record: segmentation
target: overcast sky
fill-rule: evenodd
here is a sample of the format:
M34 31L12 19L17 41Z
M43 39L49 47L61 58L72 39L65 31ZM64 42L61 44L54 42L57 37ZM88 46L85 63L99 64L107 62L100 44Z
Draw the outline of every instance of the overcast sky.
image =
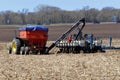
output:
M36 8L36 6L41 5L46 5L55 6L65 10L77 10L81 9L85 6L90 6L88 7L93 8L102 9L104 7L110 7L119 8L120 10L120 0L0 0L0 11L10 10L15 11L22 10L24 8L29 9L29 11L34 11L34 8Z

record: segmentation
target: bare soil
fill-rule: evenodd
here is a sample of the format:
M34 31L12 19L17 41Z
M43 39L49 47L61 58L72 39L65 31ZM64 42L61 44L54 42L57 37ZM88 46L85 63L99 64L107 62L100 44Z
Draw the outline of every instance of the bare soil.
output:
M56 53L56 48L52 49L52 50L49 55L20 55L8 54L8 52L6 48L9 43L3 42L4 43L0 43L1 48L0 53L0 80L120 80L120 50L108 50L104 53L98 53L82 54L84 53L77 54L69 53L71 54L64 53L66 54L61 53L57 54L52 54L55 53ZM115 40L114 38L113 42L113 46L120 46L120 40ZM102 42L107 45L108 43L107 39ZM53 42L49 41L48 44L49 45Z
M84 33L82 34L94 34L94 36L104 38L108 38L110 35L114 38L120 38L120 24L110 23L112 24L87 24L84 28L82 32ZM19 31L17 30L19 26L14 25L16 26L5 25L3 26L4 25L0 25L0 41L8 42L12 40L15 36L15 29L16 31L17 36L19 35ZM49 28L49 32L48 35L49 33L48 40L51 41L55 41L58 37L64 33L70 28L71 28L72 25L60 25L55 26L46 26Z

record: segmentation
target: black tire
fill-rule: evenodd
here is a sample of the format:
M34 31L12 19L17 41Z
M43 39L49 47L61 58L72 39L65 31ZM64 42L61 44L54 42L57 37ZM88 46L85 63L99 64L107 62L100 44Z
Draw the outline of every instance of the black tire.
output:
M21 43L19 39L13 39L12 44L12 53L15 54L20 54L20 51Z
M37 55L39 52L39 50L33 50L32 49L31 54Z
M36 56L39 52L39 50L37 50L33 52Z
M21 55L24 55L25 53L25 47L21 47L20 52Z
M40 50L40 54L45 54L45 51L44 50ZM46 54L47 54L47 53L46 52Z
M48 47L44 47L44 49L42 50L40 50L40 54L43 54L48 55L49 54L48 49Z
M12 47L10 45L8 49L9 50L9 54L13 53L12 52Z
M28 55L30 51L30 48L29 47L25 47L25 55Z

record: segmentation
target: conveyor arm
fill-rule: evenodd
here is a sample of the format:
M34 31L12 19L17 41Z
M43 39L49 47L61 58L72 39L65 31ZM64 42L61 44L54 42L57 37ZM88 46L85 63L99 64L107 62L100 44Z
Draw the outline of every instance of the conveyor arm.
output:
M50 45L50 47L48 47L47 51L46 49L46 53L50 53L49 52L54 46L55 48L55 44L56 45L62 40L70 34L75 28L79 26L80 23L83 23L82 28L81 26L80 32L81 32L85 25L85 18L81 18L83 19L77 21L71 28L59 37L55 42Z

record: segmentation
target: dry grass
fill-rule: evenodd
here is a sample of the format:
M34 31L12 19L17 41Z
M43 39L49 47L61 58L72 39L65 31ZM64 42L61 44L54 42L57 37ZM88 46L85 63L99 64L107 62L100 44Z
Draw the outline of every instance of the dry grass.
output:
M115 50L110 51L106 51L106 53L102 53L86 54L80 53L82 54L61 54L53 55L55 54L47 55L18 55L8 54L6 48L6 43L0 43L1 48L0 55L0 80L120 80L120 51L113 51ZM120 44L116 43L116 41L119 42L119 40L114 40L113 43L113 45L120 45ZM106 40L102 43L106 44L108 43ZM54 49L50 52L55 53L55 51ZM49 46L51 42L48 42L48 44Z

